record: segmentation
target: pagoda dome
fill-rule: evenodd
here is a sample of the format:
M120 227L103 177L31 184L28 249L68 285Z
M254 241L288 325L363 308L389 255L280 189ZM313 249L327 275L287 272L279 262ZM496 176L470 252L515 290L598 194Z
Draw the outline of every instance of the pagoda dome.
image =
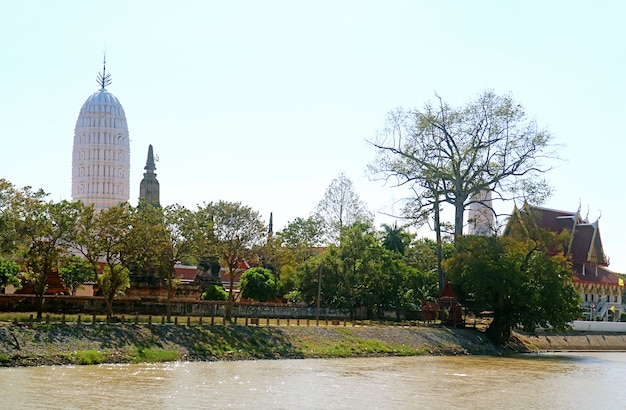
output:
M103 88L94 93L86 100L81 109L76 124L76 130L87 128L111 128L122 129L128 134L126 118L124 109L118 99L106 89Z
M79 200L88 205L93 204L96 209L105 209L129 200L130 178L130 153L129 136L125 112L119 100L104 87L111 83L107 76L98 77L102 88L91 95L84 103L79 113L75 128L72 161L72 200Z
M125 112L118 98L105 89L103 88L92 94L84 103L80 111L81 114L94 113L112 114L113 116L122 118L126 122ZM77 121L77 128L79 125Z

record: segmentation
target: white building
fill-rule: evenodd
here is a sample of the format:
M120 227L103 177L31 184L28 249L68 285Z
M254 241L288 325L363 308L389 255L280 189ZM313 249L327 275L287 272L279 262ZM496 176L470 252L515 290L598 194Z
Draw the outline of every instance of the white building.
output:
M493 209L491 190L484 190L472 197L469 207L468 218L468 235L494 235L495 231L495 213Z
M79 200L88 205L93 204L96 209L105 209L123 202L128 201L130 186L130 153L129 136L124 109L117 98L104 88L111 83L110 74L106 74L106 61L103 73L98 75L98 82L101 88L87 99L81 109L75 126L72 162L72 200Z

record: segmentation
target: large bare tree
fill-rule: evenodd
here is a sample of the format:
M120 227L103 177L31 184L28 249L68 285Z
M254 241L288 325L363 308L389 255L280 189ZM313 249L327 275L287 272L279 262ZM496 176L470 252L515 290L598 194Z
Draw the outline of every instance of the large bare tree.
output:
M549 187L541 175L551 168L543 160L553 157L552 135L546 130L539 128L534 120L529 118L521 105L514 101L511 95L497 95L492 91L485 91L475 100L462 107L452 107L437 96L437 104L427 103L422 110L399 110L389 113L386 130L373 144L379 151L379 155L370 168L374 174L411 188L415 194L411 209L414 214L422 211L430 214L434 203L448 203L454 207L454 237L462 235L464 223L464 211L482 191L491 190L494 194L495 199L510 199L522 196L534 202L538 202L549 193Z
M511 95L498 95L487 89L475 99L462 107L452 107L437 95L436 103L426 103L423 109L406 110L400 109L389 113L385 130L373 144L378 150L378 156L369 168L373 175L391 182L396 186L407 186L413 193L407 200L403 216L423 220L433 216L439 244L441 235L440 211L443 204L450 204L454 209L453 233L456 241L463 233L465 211L471 203L482 200L480 193L490 189L495 201L523 197L531 202L539 202L551 192L542 174L551 168L543 161L553 157L552 135L546 130L539 128L535 121L529 118L521 105L514 101Z

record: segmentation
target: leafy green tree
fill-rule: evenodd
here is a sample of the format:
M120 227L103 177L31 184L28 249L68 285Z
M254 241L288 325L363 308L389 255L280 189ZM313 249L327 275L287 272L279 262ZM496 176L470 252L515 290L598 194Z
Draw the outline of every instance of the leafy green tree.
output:
M364 223L371 226L373 219L373 215L359 197L354 191L353 182L342 172L337 178L333 179L325 192L324 198L319 202L314 213L314 219L321 221L323 228L323 234L327 243L335 243L339 238L340 233L345 227L349 227L356 223Z
M294 251L298 262L302 262L314 255L313 250L314 248L322 245L323 226L321 220L311 217L304 219L299 217L288 223L284 229L276 234L281 240L282 245Z
M120 264L107 264L104 268L102 273L97 275L97 282L107 305L107 322L111 322L112 318L112 307L114 299L118 296L123 295L126 290L130 287L130 281L129 277L130 273L128 269Z
M201 300L207 300L226 301L228 298L228 293L224 290L223 286L219 286L214 284L208 286L204 291L201 296Z
M37 195L33 196L25 195L21 215L16 226L22 242L23 255L27 269L24 275L26 282L32 286L34 291L37 309L37 320L41 320L43 308L43 297L48 287L48 278L53 272L57 271L59 259L68 254L68 249L74 235L76 223L82 204L75 202L62 201L58 203L45 202Z
M483 311L493 311L494 317L486 333L497 343L507 342L513 328L519 325L526 331L533 332L539 327L553 328L557 330L565 330L570 322L580 316L579 297L572 284L572 274L568 261L562 254L550 256L537 247L537 243L531 240L521 242L509 237L494 237L470 236L461 240L459 252L447 261L445 265L451 279L474 301L471 308L475 313Z
M180 284L180 280L175 269L176 264L186 260L188 261L198 256L203 248L210 244L207 240L206 231L211 230L211 222L205 218L198 218L197 214L178 204L168 206L164 208L152 206L141 202L138 207L133 210L131 217L131 229L127 237L126 244L127 249L124 256L124 261L134 275L142 276L147 280L157 280L164 284L167 292L166 304L167 314L167 321L171 320L171 302Z
M107 321L111 321L113 303L114 299L125 291L129 286L129 270L124 264L124 259L129 250L129 234L132 228L133 216L133 208L127 203L122 203L96 213L92 206L83 206L77 221L73 246L94 266L103 266L103 272L98 277L98 284L106 302Z
M298 259L301 254L296 250L282 245L282 241L279 236L270 235L265 243L261 246L257 248L258 261L253 261L253 264L267 269L280 280L282 287L279 292L278 297L293 290L294 288L295 274L298 263Z
M0 291L4 292L5 288L9 285L13 285L16 289L21 287L21 282L18 276L21 270L19 265L13 261L7 260L6 261L0 257Z
M0 178L0 255L9 255L14 254L19 244L19 239L16 224L18 220L20 205L22 202L22 194L20 190L14 187L14 185L5 179ZM39 195L41 198L46 197L42 190ZM29 188L26 188L31 192Z
M71 293L71 295L75 296L78 289L82 287L85 282L93 281L95 278L93 265L84 259L75 255L71 255L63 261L59 273L64 285Z
M401 288L401 306L406 309L418 309L425 301L436 301L438 293L436 284L432 283L431 284L427 284L417 287Z
M409 279L418 272L407 266L398 252L388 250L377 240L376 235L368 225L358 223L343 230L340 237L340 245L330 245L325 252L304 262L297 270L297 289L299 297L306 303L315 303L323 306L349 309L353 316L357 308L363 306L373 315L380 314L384 307L402 308L403 285L405 291Z
M124 266L128 267L132 279L150 283L154 286L164 285L166 289L166 309L167 321L171 320L171 300L179 284L174 267L175 262L174 251L170 238L170 232L167 228L165 221L164 209L159 207L148 204L141 201L138 207L131 209L130 222L130 228L125 241L125 250L122 255Z
M267 229L263 222L261 222L259 213L237 202L218 201L220 202L207 204L198 210L199 214L204 214L204 219L211 222L211 233L206 236L212 239L214 244L210 244L212 253L219 256L221 261L224 265L229 276L229 295L225 313L225 320L230 321L234 304L234 281L242 263L250 259L256 258L256 249L261 246L266 237Z
M314 217L310 217L306 219L299 217L288 223L286 227L268 240L264 248L269 248L262 251L263 262L261 266L269 268L280 280L283 286L280 292L281 296L295 291L297 266L313 256L318 254L322 244L323 232L322 222Z
M256 300L261 302L265 302L271 300L276 299L281 288L281 282L274 276L270 270L260 267L257 267L246 270L242 275L239 284L241 292L241 296L246 299Z
M420 238L412 241L405 251L405 261L408 265L416 268L421 272L432 274L434 282L437 282L438 262L437 250L438 246L435 240L428 238ZM441 244L442 256L442 260L449 258L454 253L454 246L452 242L444 238Z

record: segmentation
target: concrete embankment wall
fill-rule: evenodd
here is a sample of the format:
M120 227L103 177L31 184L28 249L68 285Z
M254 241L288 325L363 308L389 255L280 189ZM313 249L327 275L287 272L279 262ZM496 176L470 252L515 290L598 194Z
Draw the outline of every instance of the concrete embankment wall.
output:
M570 332L568 333L540 333L536 335L518 335L519 339L530 351L626 351L626 333L585 332Z

